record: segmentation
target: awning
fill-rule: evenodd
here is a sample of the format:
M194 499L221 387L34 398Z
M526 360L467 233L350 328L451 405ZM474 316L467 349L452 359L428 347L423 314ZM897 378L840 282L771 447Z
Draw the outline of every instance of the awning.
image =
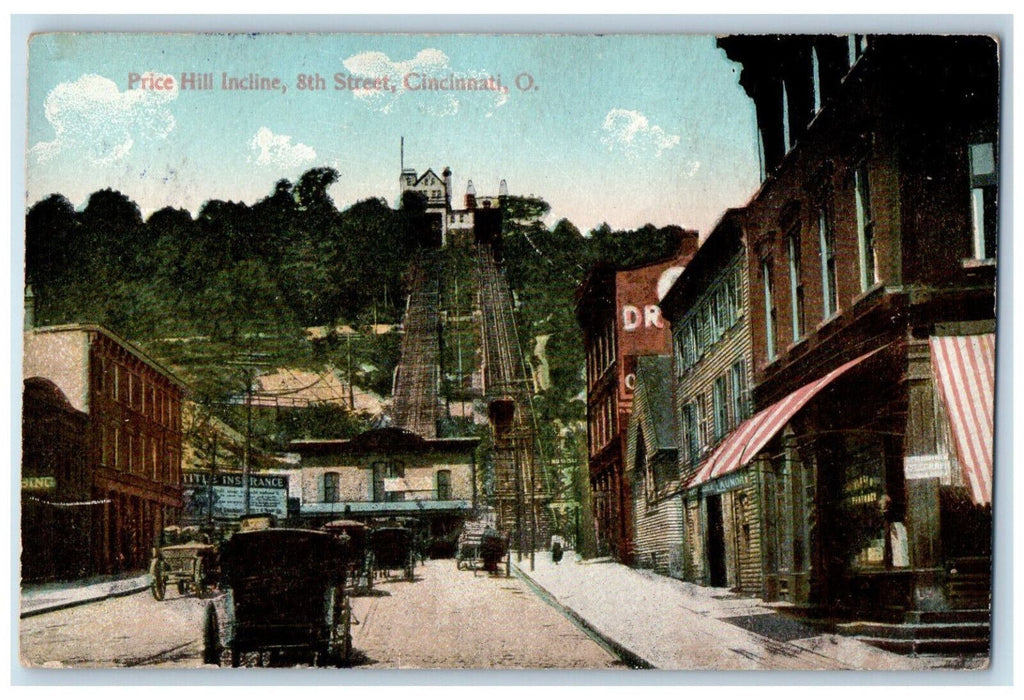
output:
M732 472L748 464L786 424L789 420L819 392L842 374L883 349L878 348L844 364L815 381L804 386L769 407L762 410L738 426L714 451L702 464L695 476L688 482L688 487L694 487Z
M950 420L957 456L974 501L979 504L991 504L992 492L993 458L995 344L994 333L970 336L930 337L933 373Z

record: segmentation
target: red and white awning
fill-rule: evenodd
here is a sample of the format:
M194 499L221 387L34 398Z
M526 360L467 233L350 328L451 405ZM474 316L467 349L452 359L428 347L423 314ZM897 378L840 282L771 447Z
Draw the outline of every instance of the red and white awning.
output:
M807 404L815 395L845 372L862 362L882 349L878 348L844 364L815 381L804 386L769 407L762 410L738 426L715 450L702 464L699 470L689 482L687 487L694 487L732 472L748 464L803 406Z
M973 499L978 504L991 504L992 494L995 368L995 338L994 333L970 336L930 337L933 373L950 420L957 456Z

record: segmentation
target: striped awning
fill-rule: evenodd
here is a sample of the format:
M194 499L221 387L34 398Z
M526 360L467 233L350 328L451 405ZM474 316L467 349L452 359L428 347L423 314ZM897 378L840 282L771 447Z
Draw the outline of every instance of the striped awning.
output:
M973 499L978 505L992 502L995 361L995 334L983 334L970 336L930 337L933 372L945 407L949 417L957 456Z
M844 364L815 381L804 386L769 407L762 410L738 426L714 451L701 465L700 469L688 483L688 487L693 487L728 474L748 464L785 425L790 419L818 393L845 372L862 362L882 349L878 348Z

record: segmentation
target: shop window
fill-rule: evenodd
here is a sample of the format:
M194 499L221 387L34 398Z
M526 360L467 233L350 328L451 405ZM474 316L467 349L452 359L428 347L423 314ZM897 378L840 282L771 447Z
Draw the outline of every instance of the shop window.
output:
M855 197L861 291L865 291L871 288L878 280L876 265L873 216L867 165L862 163L855 172Z
M844 471L842 482L838 517L844 524L840 543L846 560L854 569L883 567L885 559L885 519L886 515L885 470L882 446L879 441L860 436L847 438L845 442Z
M974 251L974 257L981 260L994 259L996 255L997 233L998 229L997 184L997 164L994 144L990 142L970 144L968 149L970 170L972 227Z

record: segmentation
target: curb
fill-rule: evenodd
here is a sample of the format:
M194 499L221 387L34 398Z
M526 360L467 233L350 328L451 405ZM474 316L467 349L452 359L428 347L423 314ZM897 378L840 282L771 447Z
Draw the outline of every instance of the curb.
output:
M523 581L539 598L568 618L597 643L622 661L632 669L641 670L647 670L656 669L656 666L639 655L625 647L614 639L603 633L574 610L563 604L552 594L525 572L517 565L513 563L512 567L516 577Z
M149 583L140 583L118 590L114 590L77 599L60 601L21 611L18 619L22 619L102 601L107 599L128 596L149 589Z

